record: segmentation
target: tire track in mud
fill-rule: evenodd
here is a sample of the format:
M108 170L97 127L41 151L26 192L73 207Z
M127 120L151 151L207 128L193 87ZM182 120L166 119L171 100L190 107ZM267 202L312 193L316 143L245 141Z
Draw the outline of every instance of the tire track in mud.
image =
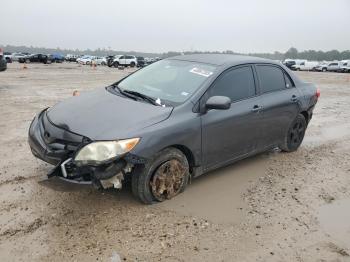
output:
M30 180L37 179L43 177L43 175L36 175L34 176L25 177L23 176L17 176L12 179L8 179L0 182L0 187L5 185L17 183L23 183Z
M11 228L4 231L0 233L0 237L10 237L15 236L21 234L31 234L44 225L45 225L48 223L41 218L36 218L34 221L28 224L23 224L16 228Z

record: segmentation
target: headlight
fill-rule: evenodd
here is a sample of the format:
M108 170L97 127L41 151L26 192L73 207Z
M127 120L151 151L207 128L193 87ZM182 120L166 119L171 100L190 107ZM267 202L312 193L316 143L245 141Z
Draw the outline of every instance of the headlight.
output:
M124 154L132 150L136 146L140 139L138 138L133 138L131 139L122 140L116 141L108 141L94 142L83 147L75 156L74 160L83 164L89 164L87 163L98 164L110 160L116 157Z

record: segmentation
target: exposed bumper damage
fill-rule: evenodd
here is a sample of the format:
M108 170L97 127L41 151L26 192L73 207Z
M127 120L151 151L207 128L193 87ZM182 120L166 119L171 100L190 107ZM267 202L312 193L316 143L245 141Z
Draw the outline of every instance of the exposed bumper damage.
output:
M48 177L56 176L71 182L86 184L91 183L99 188L109 188L113 187L118 189L122 187L122 182L132 171L133 167L137 164L143 164L145 160L134 155L128 154L109 162L97 166L89 165L79 165L75 163L74 158L75 153L81 148L92 141L88 138L74 133L53 124L48 118L45 109L35 117L30 126L28 140L31 150L34 156L42 160L55 166L48 175Z

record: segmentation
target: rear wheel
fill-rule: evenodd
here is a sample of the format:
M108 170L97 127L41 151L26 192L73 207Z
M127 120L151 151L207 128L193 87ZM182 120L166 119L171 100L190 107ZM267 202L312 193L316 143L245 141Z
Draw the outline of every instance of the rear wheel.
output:
M163 201L174 197L180 193L183 192L187 184L189 177L189 165L186 156L179 150L175 148L168 148L158 153L150 162L142 166L137 166L132 173L132 189L134 196L135 196L144 203L149 204Z
M288 152L292 152L297 150L302 142L305 134L307 124L306 123L305 117L303 115L299 114L290 126L285 136L283 144L279 146L282 151Z
M322 72L326 72L327 70L328 69L324 68L323 67Z
M135 67L136 63L135 65L135 62L131 62L130 65L131 67Z

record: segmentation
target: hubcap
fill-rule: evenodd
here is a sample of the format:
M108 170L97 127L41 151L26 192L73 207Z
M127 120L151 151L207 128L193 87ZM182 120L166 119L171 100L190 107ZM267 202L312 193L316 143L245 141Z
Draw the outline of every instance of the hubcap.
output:
M154 197L159 201L163 201L166 199L170 199L175 196L180 192L185 177L186 169L178 160L173 159L168 161L164 163L158 168L150 182L151 189Z

